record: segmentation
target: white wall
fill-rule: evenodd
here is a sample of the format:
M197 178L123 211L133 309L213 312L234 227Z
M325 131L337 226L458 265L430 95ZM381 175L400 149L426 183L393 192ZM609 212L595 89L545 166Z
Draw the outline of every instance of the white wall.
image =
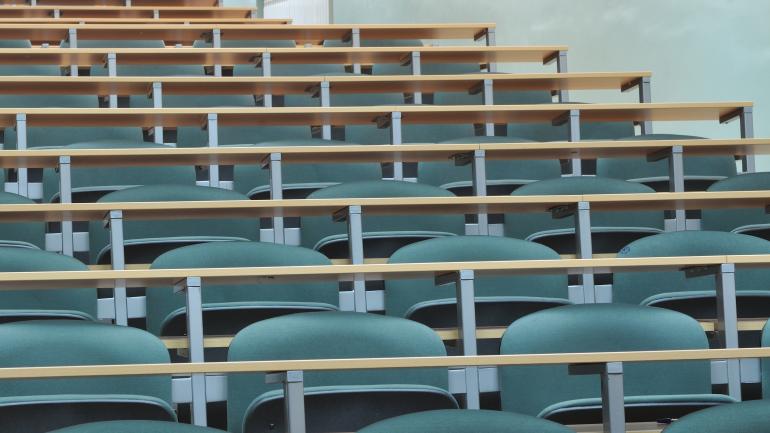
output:
M352 23L496 22L498 44L569 44L569 66L571 71L623 71L648 70L653 72L653 101L663 102L686 101L754 101L755 131L757 137L770 137L770 1L760 0L333 0L333 23ZM656 123L654 131L696 134L714 138L739 136L737 122L727 125L700 122L688 123ZM634 95L614 92L576 94L573 100L598 101L632 101ZM760 158L760 169L770 170L770 158ZM552 67L530 66L525 70L551 71ZM523 70L517 65L506 65L508 70Z

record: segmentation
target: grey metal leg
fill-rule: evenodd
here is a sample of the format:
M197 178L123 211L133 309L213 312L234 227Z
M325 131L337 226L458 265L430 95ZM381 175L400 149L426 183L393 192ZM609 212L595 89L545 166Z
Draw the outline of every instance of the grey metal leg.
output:
M208 147L213 148L218 147L218 115L215 113L209 113L207 117ZM209 187L220 187L219 165L215 164L209 165Z
M410 62L412 75L421 75L421 54L418 50L411 53L411 58ZM413 104L421 105L423 101L422 96L422 92L414 92L412 96L413 100Z
M558 55L556 58L557 73L564 73L568 72L567 53L566 51L559 51ZM569 94L567 90L558 90L558 101L561 103L565 103L569 102Z
M668 160L669 176L669 192L685 192L683 157L683 147L680 145L676 145L663 151L655 152L647 156L647 160L650 162L658 161L664 158ZM686 212L682 207L675 209L675 231L686 231Z
M125 6L127 7L131 7L132 3L131 0L125 0Z
M353 28L351 32L351 43L352 47L361 47L360 28ZM353 74L361 74L361 63L353 63Z
M185 293L186 299L187 337L188 341L189 359L190 363L204 363L204 340L202 306L202 286L200 277L189 277L175 285L175 293ZM207 423L206 402L206 388L205 373L191 374L192 401L191 408L192 420L194 425L206 427Z
M268 77L272 76L272 57L270 52L263 53L261 58L262 74L264 77ZM273 106L273 99L272 94L263 94L263 101L264 107L269 108Z
M485 150L475 150L472 164L473 186L474 196L487 196L485 153ZM477 213L478 233L485 236L489 235L488 213Z
M160 19L160 11L158 9L154 9L153 12L153 19L157 20Z
M60 178L60 204L72 203L71 170L71 160L70 156L60 156L58 169ZM61 222L62 248L62 254L70 256L74 256L73 233L73 221L64 219Z
M639 83L639 103L651 103L651 77L642 77ZM641 124L641 134L644 135L652 134L653 132L652 121L642 121Z
M342 210L334 215L334 221L341 221L346 220L348 227L348 241L349 253L351 264L358 265L364 263L363 231L362 222L362 211L361 206L353 205ZM353 290L355 309L356 312L367 312L365 277L360 274L356 274L353 283Z
M283 200L282 187L282 157L281 153L271 153L269 156L270 184L271 200ZM283 217L277 216L272 218L274 237L274 243L279 244L285 244L284 220Z
M493 28L488 28L486 31L485 40L487 46L496 46L496 30ZM489 73L496 73L498 70L496 62L489 62L487 68Z
M483 101L484 105L489 106L494 105L494 91L493 80L485 79L483 82ZM485 124L485 136L494 136L495 132L494 123L490 122Z
M579 110L570 110L568 114L568 137L570 142L578 142L581 140L580 121L580 114ZM575 155L570 161L571 165L571 175L576 176L582 176L582 162L579 156Z
M592 375L597 374L601 376L602 399L603 429L603 433L625 433L625 419L624 400L623 377L623 367L621 362L610 362L601 364L581 364L569 366L569 373L573 375Z
M753 107L744 107L739 115L741 138L754 138ZM750 173L756 172L756 163L754 155L747 155L743 157L743 172Z
M23 113L16 114L17 149L18 150L26 150L28 146L27 139L28 141L27 124L27 116ZM17 174L18 194L27 197L29 196L29 187L28 168L24 167L17 167Z
M474 356L478 354L477 348L475 304L474 273L472 270L462 270L457 274L456 287L457 292L458 320L458 329L462 346L463 354L467 356ZM480 409L480 404L478 367L465 367L466 381L466 409Z
M68 31L68 40L70 48L77 48L78 44L77 29L71 27ZM70 76L78 76L79 72L78 71L78 64L70 64Z
M153 108L163 108L163 99L162 82L154 82L152 86L152 90ZM164 144L164 135L163 126L159 125L156 125L153 130L154 142L158 144Z
M322 107L331 107L330 94L330 84L326 79L320 83L320 98ZM327 140L332 140L332 124L323 124L322 127L322 139Z
M113 270L125 270L123 219L123 214L121 210L114 210L109 212L106 223L110 232L110 238L112 265ZM122 326L127 326L128 315L127 310L127 298L125 281L115 281L114 294L115 324Z
M577 258L582 259L590 259L593 255L591 230L590 203L582 201L574 205L559 206L551 209L552 217L557 219L569 217L574 217L575 221L575 234ZM581 276L583 291L582 299L570 299L575 303L595 303L597 298L595 292L594 275L592 270L585 270Z
M303 371L289 371L277 373L268 373L266 376L266 383L270 384L277 383L282 383L284 392L284 405L286 428L286 433L306 433L306 421L305 416Z
M221 29L212 29L212 46L217 49L221 48ZM222 64L214 64L214 77L222 77Z
M108 74L111 78L117 76L117 64L116 53L108 53L107 58ZM109 108L118 108L118 95L114 94L109 94Z
M738 348L737 307L735 280L735 266L732 264L721 264L716 275L717 309L717 323L716 330L722 347L727 348ZM728 391L729 395L737 400L741 400L740 360L737 359L727 360Z
M402 112L392 112L390 118L391 144L396 145L402 144ZM404 176L403 167L403 161L394 161L393 166L393 174L394 180L403 180Z
M59 9L54 9L53 12L53 18L58 19L61 17L61 10Z

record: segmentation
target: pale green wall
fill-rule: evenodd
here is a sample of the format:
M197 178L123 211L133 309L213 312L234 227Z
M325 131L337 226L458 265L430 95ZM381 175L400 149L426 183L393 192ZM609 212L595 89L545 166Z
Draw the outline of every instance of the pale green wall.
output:
M770 137L770 1L761 0L333 0L333 15L335 23L497 22L498 44L569 44L569 66L571 71L620 71L649 70L653 72L653 102L684 101L747 100L755 102L755 132L758 137ZM726 125L699 123L655 124L655 131L697 134L714 138L738 136L738 122ZM589 101L632 101L634 95L609 92L574 95L573 99ZM770 158L762 158L760 168L770 171ZM521 66L507 66L506 70L520 70ZM533 70L553 70L553 67L537 67Z

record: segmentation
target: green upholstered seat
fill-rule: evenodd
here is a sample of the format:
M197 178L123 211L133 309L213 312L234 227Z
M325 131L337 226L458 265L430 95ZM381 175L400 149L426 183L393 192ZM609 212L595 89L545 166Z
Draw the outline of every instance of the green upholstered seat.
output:
M75 167L71 169L72 202L94 202L107 193L133 186L159 184L180 184L195 185L195 172L192 166L139 166L135 167L99 167L87 168ZM169 148L169 146L147 142L126 140L102 140L69 144L62 148L67 149L146 149ZM59 202L59 174L53 169L45 169L44 174L44 200Z
M116 376L112 377L5 380L0 388L0 431L7 433L40 433L81 423L122 419L175 420L176 416L171 405L171 376ZM169 362L169 355L162 342L147 332L137 329L87 321L48 320L17 322L0 325L0 367L32 367L80 365L161 364Z
M567 282L566 275L552 275L500 276L479 276L474 282L478 326L506 326L517 318L538 310L568 303ZM523 260L559 260L559 254L542 245L516 239L484 236L454 236L431 239L408 245L398 250L389 258L388 263L417 263L440 262ZM436 286L433 278L421 279L393 279L385 281L385 306L386 314L415 320L435 328L457 327L456 290L454 285Z
M50 433L225 433L220 430L216 429L195 426L187 424L159 421L107 421L102 422L83 424L62 429Z
M236 335L229 348L229 361L238 361L419 356L446 356L443 342L431 329L410 320L369 314L344 312L302 313L265 320L249 326ZM385 418L421 410L457 408L456 400L447 391L448 370L441 368L430 369L362 370L315 372L304 372L305 400L307 424L311 431L353 431ZM281 431L284 427L281 384L266 384L264 374L229 374L228 379L228 430L233 433L245 433Z
M770 400L754 400L719 406L702 410L688 415L674 422L665 429L664 433L770 433Z
M559 307L537 312L516 321L506 330L501 343L501 354L528 354L689 349L705 349L709 347L706 335L697 321L683 314L665 309L623 304L584 304ZM538 416L566 423L595 423L601 420L600 379L598 375L578 376L568 375L568 365L550 365L546 366L520 366L502 367L499 373L502 406L503 410ZM623 380L627 406L626 417L628 422L651 421L666 418L677 418L691 410L732 401L728 396L711 394L710 365L708 361L625 363Z
M605 212L591 212L591 220L593 239L593 249L595 253L613 253L632 240L661 232L663 228L663 212L653 211L634 211L630 212L609 211ZM506 236L543 243L561 253L575 253L574 229L576 220L572 217L556 219L545 213L513 213L505 215L505 232ZM636 183L591 176L567 177L539 181L522 186L513 192L512 196L603 194L644 194L654 192L650 187Z
M26 248L43 248L44 244L45 226L43 222L33 221L28 222L6 222L0 223L0 246L14 246ZM10 205L15 204L28 205L36 203L25 197L16 194L5 192L0 192L0 205Z
M604 158L597 161L597 175L610 178L614 178L643 183L659 191L669 191L669 176L668 159L650 162L643 158ZM736 168L735 159L731 156L709 156L707 157L687 157L683 158L685 186L686 190L705 190L713 182L736 175ZM659 140L675 140L704 139L702 137L672 134L648 134L650 135L632 136L618 139L618 141Z
M358 433L506 433L571 433L571 429L559 424L531 416L507 412L484 410L454 410L448 409L422 412L409 414L381 421L361 429Z
M464 217L460 215L438 215L370 216L362 215L365 252L367 257L387 257L400 246L420 240L438 237L464 234ZM350 182L333 186L318 190L308 195L309 199L405 197L452 197L453 193L434 186L408 182L379 180ZM302 245L322 252L331 258L348 257L347 243L348 239L346 222L333 222L329 216L302 218Z
M762 207L743 209L703 209L702 214L702 229L707 230L731 231L738 233L750 234L770 240L770 219ZM710 186L708 191L713 192L766 190L770 188L770 172L759 172L742 174L719 181Z
M76 289L69 289L0 291L0 323L37 318L51 318L95 320L97 311L97 294L95 289ZM12 247L0 247L0 272L34 272L57 271L87 271L87 267L81 262L71 257L35 249Z
M225 240L253 240L258 238L258 219L221 218L217 219L136 220L125 219L123 224L127 263L149 263L162 253L179 246L205 242ZM122 202L210 201L215 200L248 200L245 196L237 192L223 189L189 185L168 185L164 184L135 187L109 193L97 201L101 203ZM94 263L110 263L109 232L97 221L91 221L89 230L91 246L91 256Z
M614 274L613 285L613 302L649 305L670 308L683 312L700 319L712 319L716 317L716 284L714 275L687 278L682 271L647 271L645 272L620 272ZM710 231L685 231L664 233L637 240L624 247L617 256L621 258L727 255L770 254L770 242L751 236L731 233ZM770 305L770 270L761 268L749 269L738 268L735 273L739 307L738 312L740 317L764 317Z
M270 317L304 311L335 310L339 302L339 291L337 283L326 281L307 283L298 282L273 284L217 285L204 284L202 290L205 333L209 335L233 335L248 324ZM318 252L300 247L268 243L237 242L217 242L187 246L164 253L151 264L151 269L259 267L330 265L330 261ZM186 335L186 310L184 297L174 293L173 287L152 288L147 291L147 329L157 335Z
M487 194L492 195L508 194L520 186L534 181L558 177L562 174L559 160L487 160L485 165L487 184ZM452 191L458 195L472 195L472 165L457 166L451 161L445 162L423 162L418 165L418 180L422 183L439 186ZM530 140L514 137L495 136L491 137L481 136L474 136L445 141L442 144L483 143L517 143L530 142Z
M379 164L371 163L348 163L338 164L313 163L311 164L282 164L282 178L284 194L284 198L302 198L312 191L336 184L360 180L381 180L381 170ZM234 172L235 189L251 198L270 198L270 186L269 171L255 164L235 165ZM352 143L314 139L306 140L284 140L270 141L259 143L255 147L281 147L343 145Z

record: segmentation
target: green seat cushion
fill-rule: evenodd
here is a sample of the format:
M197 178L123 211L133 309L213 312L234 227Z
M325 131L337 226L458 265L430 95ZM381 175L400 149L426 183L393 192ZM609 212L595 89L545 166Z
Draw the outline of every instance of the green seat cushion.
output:
M438 410L409 414L375 423L359 431L359 433L502 433L568 433L573 431L562 425L530 416L515 413L486 410Z
M674 422L663 431L666 433L770 433L770 400L753 400L727 405L723 405L703 410L686 416Z
M152 433L223 433L222 431L210 428L201 427L178 423L155 421L108 421L104 422L84 424L55 431L50 433Z
M766 231L770 225L770 218L762 208L747 208L745 209L703 209L702 214L702 229L707 230L730 231L749 234L759 231ZM770 172L762 172L758 173L745 173L715 183L709 187L708 191L713 192L744 191L766 190L770 188ZM768 237L763 234L764 239Z

